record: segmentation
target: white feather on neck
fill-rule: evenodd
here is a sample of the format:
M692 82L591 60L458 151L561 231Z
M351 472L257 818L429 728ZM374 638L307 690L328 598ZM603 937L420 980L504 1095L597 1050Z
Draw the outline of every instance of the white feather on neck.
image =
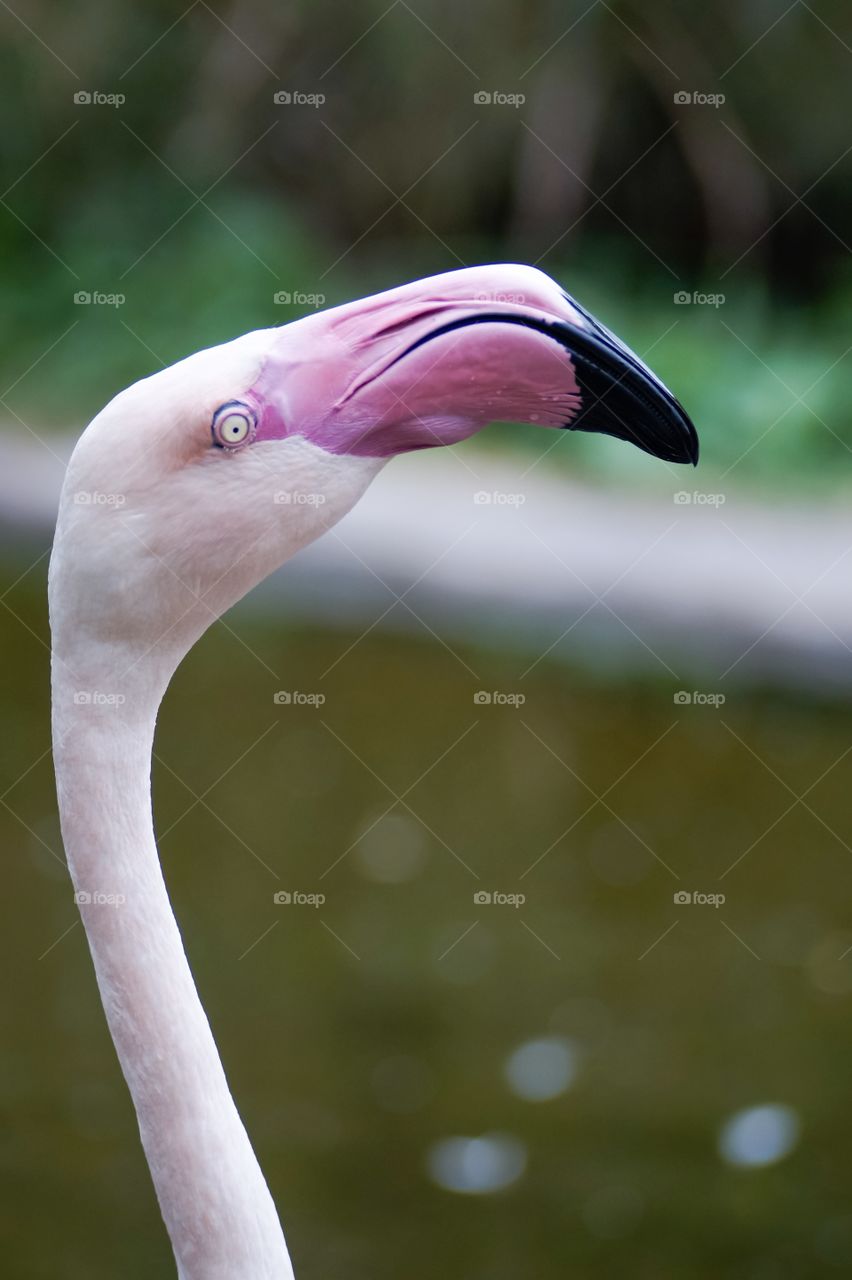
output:
M291 1280L292 1269L275 1207L230 1093L208 1022L197 994L162 876L151 814L150 763L157 709L178 662L212 621L273 569L345 514L383 464L379 459L334 457L298 437L249 449L239 458L216 459L218 470L199 461L151 476L151 458L127 478L127 451L117 447L113 418L82 439L66 477L50 572L54 757L63 836L75 892L92 898L80 906L109 1026L134 1103L144 1148L182 1280ZM79 503L76 494L123 484L127 487L122 505ZM281 492L322 493L321 504L282 504Z

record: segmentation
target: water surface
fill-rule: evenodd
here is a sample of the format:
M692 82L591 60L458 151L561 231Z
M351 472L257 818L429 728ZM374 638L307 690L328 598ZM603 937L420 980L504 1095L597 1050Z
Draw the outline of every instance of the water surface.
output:
M430 637L294 628L239 612L209 633L180 670L161 713L153 787L164 869L194 971L237 1098L281 1212L300 1280L493 1280L685 1276L763 1280L831 1274L852 1264L852 1158L849 1075L852 1041L852 837L849 820L849 709L762 693L732 695L724 707L676 706L668 684L602 683L583 670L548 661L520 680L530 657L445 647ZM4 1273L34 1280L139 1280L174 1274L126 1092L112 1051L62 858L48 751L47 631L42 565L14 586L22 565L4 573L1 829L5 860L2 1203ZM739 1111L767 1105L794 1120L774 1164L732 1164L719 1153L722 1130ZM475 701L480 691L524 694L524 705ZM324 705L273 700L278 691L324 695ZM275 893L324 895L325 902L275 903ZM682 893L726 896L723 904L673 901Z

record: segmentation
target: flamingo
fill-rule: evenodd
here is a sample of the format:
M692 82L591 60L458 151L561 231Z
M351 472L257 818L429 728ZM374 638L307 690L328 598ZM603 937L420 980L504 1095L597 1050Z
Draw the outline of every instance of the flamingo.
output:
M671 393L635 355L545 274L528 266L500 265L467 268L418 281L203 350L122 390L89 424L75 447L64 482L49 573L54 757L63 839L109 1029L134 1105L143 1146L181 1280L288 1280L294 1275L277 1212L231 1094L209 1024L195 987L161 872L153 826L150 786L151 755L158 707L177 665L209 625L268 574L346 514L394 454L456 443L495 419L611 434L669 462L697 462L698 443L693 424Z

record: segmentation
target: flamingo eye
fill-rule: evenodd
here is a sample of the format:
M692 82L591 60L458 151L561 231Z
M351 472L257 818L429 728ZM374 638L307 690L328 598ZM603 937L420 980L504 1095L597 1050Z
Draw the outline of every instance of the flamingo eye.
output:
M217 446L232 449L241 445L253 436L256 423L256 415L249 405L239 401L233 401L220 406L214 414L212 424L213 441Z

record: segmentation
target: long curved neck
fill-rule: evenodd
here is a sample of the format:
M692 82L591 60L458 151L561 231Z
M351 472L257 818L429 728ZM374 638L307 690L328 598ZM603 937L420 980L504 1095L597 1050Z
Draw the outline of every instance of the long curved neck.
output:
M206 1015L199 1000L163 879L151 820L150 763L157 708L176 661L129 664L118 647L79 644L55 627L53 658L53 736L58 795L64 842L109 1027L137 1114L141 1138L182 1280L292 1280L292 1269L274 1204L231 1096Z

